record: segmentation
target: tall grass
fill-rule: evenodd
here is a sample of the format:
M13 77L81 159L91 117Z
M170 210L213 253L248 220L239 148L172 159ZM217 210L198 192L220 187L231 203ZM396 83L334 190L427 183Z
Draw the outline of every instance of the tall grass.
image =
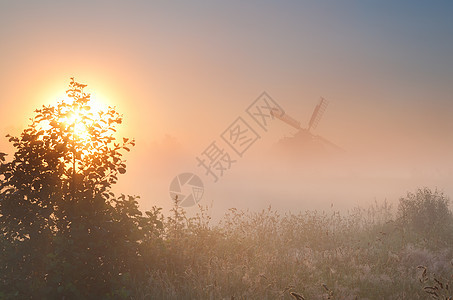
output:
M440 285L430 277L449 282L453 273L453 241L446 240L433 246L430 241L439 241L433 232L431 236L408 236L408 231L387 202L376 203L367 209L357 208L343 215L336 211L326 212L311 211L281 214L271 208L258 212L247 212L230 209L218 224L212 224L206 207L201 207L197 216L189 218L183 209L176 204L171 215L166 218L160 215L163 223L159 236L147 244L144 253L148 268L148 281L136 285L136 299L303 299L376 299L426 299L435 288L440 289Z

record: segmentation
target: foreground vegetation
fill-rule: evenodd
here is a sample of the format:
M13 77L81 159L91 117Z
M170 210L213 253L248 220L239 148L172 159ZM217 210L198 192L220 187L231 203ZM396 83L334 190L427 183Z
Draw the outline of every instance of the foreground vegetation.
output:
M113 109L99 113L98 120L90 110L90 96L82 91L85 86L72 80L67 94L74 101L38 109L30 126L18 137L9 137L17 151L10 161L0 152L0 299L427 299L450 299L453 269L453 219L448 197L439 191L423 188L401 198L395 211L388 203L377 203L367 209L355 208L348 213L311 211L280 214L270 208L260 212L246 212L230 209L218 224L212 224L207 210L201 206L196 217L188 217L176 201L170 215L164 216L159 208L143 213L138 208L137 197L112 194L111 188L127 169L121 154L135 144L127 138L118 143L113 134L116 125L122 122L121 116Z
M167 218L161 232L162 239L150 246L147 256L155 260L148 272L148 280L137 287L137 298L168 299L287 299L303 296L307 299L427 299L431 295L437 299L445 299L453 294L448 288L451 284L453 271L453 224L450 211L446 208L447 199L440 192L422 189L401 199L396 215L392 214L391 206L386 203L374 205L367 210L358 208L343 216L337 212L325 213L310 211L302 213L281 215L270 208L259 213L230 210L219 225L211 227L205 209L195 218L186 218L183 210L176 206L171 217Z

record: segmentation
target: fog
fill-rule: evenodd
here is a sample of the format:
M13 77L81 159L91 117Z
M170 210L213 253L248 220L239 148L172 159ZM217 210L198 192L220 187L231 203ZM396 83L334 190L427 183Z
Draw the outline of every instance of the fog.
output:
M212 206L213 214L221 214L229 207L257 209L271 205L281 210L342 209L387 200L394 203L407 192L423 186L436 187L451 195L453 138L452 103L452 21L446 4L436 6L420 3L301 3L253 2L203 3L132 3L112 2L107 15L101 3L86 3L72 8L63 3L55 7L49 0L45 5L13 2L4 5L0 35L6 42L1 57L0 84L2 91L0 102L0 151L12 154L14 150L3 136L9 133L17 136L24 129L34 110L44 104L53 104L64 95L70 76L87 85L87 91L97 100L116 107L124 116L121 135L136 139L138 145L126 155L128 170L115 188L116 192L141 196L140 204L143 209L159 206L170 210L169 184L177 174L188 172L197 174L204 183L204 194L199 204ZM308 151L303 145L282 149L278 147L280 140L297 134L297 129L275 119L266 132L249 118L245 110L264 90L305 129L319 97L325 97L330 103L324 115L312 133L323 137L345 150L341 156ZM241 157L232 152L234 163L215 183L195 159L215 140L226 151L231 151L221 138L221 134L239 115L254 128L260 137ZM85 32L74 43L71 32ZM188 207L192 214L197 207Z
M394 131L387 134L375 135L375 139L380 139L378 144L367 136L357 136L356 144L344 142L334 134L335 130L328 130L323 123L333 125L327 119L336 112L328 111L320 122L319 127L313 130L313 136L320 136L342 149L335 149L320 140L305 140L300 135L300 131L277 119L273 120L267 132L261 132L260 138L245 151L241 157L234 153L217 135L200 145L184 144L177 137L166 134L161 140L133 150L139 152L128 160L128 174L120 180L118 191L142 195L140 205L146 210L155 205L163 207L166 212L172 207L172 200L169 193L170 183L177 174L188 172L198 175L204 184L203 196L198 204L209 207L213 218L218 219L230 208L257 211L271 206L281 212L295 212L308 210L341 211L345 212L359 206L365 208L376 202L380 203L386 201L396 208L400 197L419 188L426 187L443 191L448 195L452 193L453 167L446 150L451 147L446 140L437 139L428 143L429 139L398 139L398 123L393 124ZM217 182L196 160L213 141L236 161L219 176ZM185 207L190 215L199 212L198 205ZM350 134L357 135L361 132L365 132L369 123L363 123L363 127ZM342 123L336 125L336 130L341 131Z

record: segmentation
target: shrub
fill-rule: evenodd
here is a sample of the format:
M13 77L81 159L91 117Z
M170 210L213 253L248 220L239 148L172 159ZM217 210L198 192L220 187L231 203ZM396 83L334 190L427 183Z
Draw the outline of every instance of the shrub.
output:
M408 193L407 196L400 199L397 214L397 220L405 235L406 241L410 241L413 239L422 239L428 244L435 246L439 244L451 244L453 237L453 218L452 213L449 209L449 198L437 189L433 191L428 188L419 189L414 193Z

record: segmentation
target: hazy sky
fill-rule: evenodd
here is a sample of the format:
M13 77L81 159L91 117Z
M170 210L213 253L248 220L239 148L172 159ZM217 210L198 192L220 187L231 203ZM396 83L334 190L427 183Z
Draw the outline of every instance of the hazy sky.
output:
M128 157L129 171L122 179L121 187L128 193L141 194L144 207L168 205L168 184L172 177L182 171L197 171L195 158L235 120L256 97L266 91L291 115L305 125L320 96L328 98L330 105L316 132L342 146L355 158L354 165L366 166L375 160L393 166L402 174L419 174L431 178L425 182L453 192L447 180L452 179L453 117L453 2L448 1L121 1L15 1L1 0L0 5L0 135L19 134L39 105L53 103L63 95L71 77L87 85L93 97L116 107L125 116L123 135L136 138L137 146ZM244 172L270 168L254 158L282 137L296 132L283 123L277 123L222 181L209 187L212 201L226 194L235 198L252 197L260 185L236 184ZM393 182L388 189L400 193L410 187ZM11 151L5 138L0 138L0 151ZM272 191L278 194L280 188L288 190L283 181ZM312 184L312 189L303 195L315 195L318 187ZM367 197L387 197L370 190ZM330 194L323 201L331 202ZM293 197L303 197L295 191ZM342 185L333 179L331 184Z

